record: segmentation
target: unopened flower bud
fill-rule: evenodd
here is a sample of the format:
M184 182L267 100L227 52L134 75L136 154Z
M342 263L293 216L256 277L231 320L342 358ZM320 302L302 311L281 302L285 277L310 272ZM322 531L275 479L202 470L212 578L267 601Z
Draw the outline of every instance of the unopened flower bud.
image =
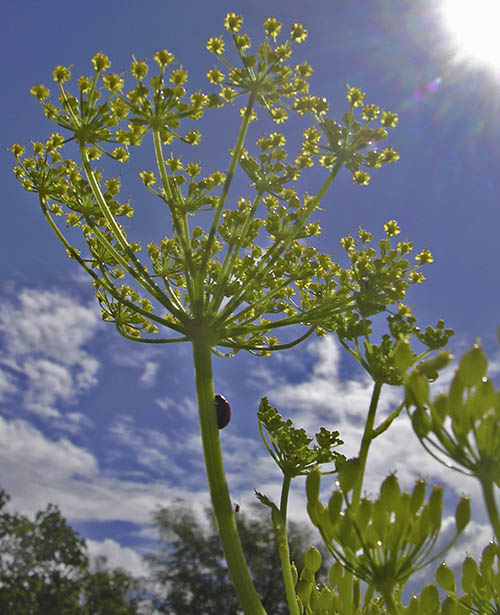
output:
M448 365L453 357L453 355L446 351L440 351L437 355L419 364L418 368L420 372L429 378L437 378L437 372L439 371Z
M455 592L455 583L453 571L447 567L446 563L443 561L437 569L436 572L436 579L440 586L446 591L451 592Z
M477 386L486 372L488 363L485 355L480 346L476 344L467 352L463 355L459 363L458 374L464 385L468 387Z
M401 374L405 374L407 370L411 365L413 361L414 355L410 343L406 340L398 340L395 346L393 356L394 362L397 368Z
M305 579L301 579L298 584L297 589L297 594L301 601L306 607L309 606L309 602L311 594L313 587L313 583Z
M407 608L407 615L419 615L419 600L417 596L413 595L411 598Z
M333 593L328 587L324 586L320 593L319 600L320 609L323 611L328 611L332 605L333 597Z
M447 596L443 602L441 608L441 615L459 615L459 607L457 603L456 599L451 596Z
M418 438L422 439L426 437L429 432L432 428L432 423L427 414L423 409L417 408L411 416L412 426Z
M467 556L464 561L462 567L462 586L464 591L468 593L472 592L478 576L478 569L477 565L475 561L471 556Z
M330 521L334 526L339 520L343 502L343 496L341 492L337 490L333 492L333 493L329 500L328 506L328 510Z
M321 479L321 475L319 469L315 468L307 474L306 483L306 493L308 502L318 501L319 497Z
M497 555L497 557L500 561L500 548L495 542L491 542L483 549L481 559L481 571L484 568L491 568L493 564L495 555Z
M320 552L313 546L311 546L304 555L304 566L313 573L316 573L320 569L322 560Z
M329 580L331 588L334 589L340 582L342 578L343 574L343 568L341 564L337 560L331 567L329 571Z
M395 474L390 474L383 482L380 489L380 499L385 509L389 511L395 511L400 497L400 490L398 482Z
M470 499L466 497L461 497L457 505L455 513L455 518L457 530L457 533L461 533L465 528L469 522L471 513L470 504Z
M343 491L347 493L353 488L357 480L359 474L360 468L360 458L353 458L347 460L339 467L338 474L340 484Z
M428 584L422 591L420 601L420 613L439 613L439 593L437 587L433 584Z
M443 489L439 487L435 486L432 491L429 500L429 514L431 523L434 529L437 530L440 528L441 524L443 504Z
M412 514L416 514L424 502L427 485L423 479L419 479L416 483L411 496L410 507Z
M429 386L427 378L418 371L414 370L408 376L406 380L406 403L410 406L412 405L423 406L428 402L429 394Z

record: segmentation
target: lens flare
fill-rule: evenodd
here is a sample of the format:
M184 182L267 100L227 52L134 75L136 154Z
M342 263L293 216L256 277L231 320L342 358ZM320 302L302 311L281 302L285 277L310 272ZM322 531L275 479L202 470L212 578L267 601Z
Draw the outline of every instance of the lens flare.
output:
M458 58L489 66L494 69L500 74L500 0L442 0L441 12L444 25L450 32L454 39Z

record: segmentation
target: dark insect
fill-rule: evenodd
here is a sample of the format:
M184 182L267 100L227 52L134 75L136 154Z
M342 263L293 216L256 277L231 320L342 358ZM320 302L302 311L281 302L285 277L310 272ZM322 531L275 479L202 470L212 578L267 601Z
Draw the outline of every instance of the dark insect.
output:
M239 504L235 504L234 507L234 511L235 513L239 513L240 511L240 506Z
M219 429L223 429L229 422L231 417L231 409L229 404L227 400L221 395L217 394L215 397L215 407L217 420L217 424Z

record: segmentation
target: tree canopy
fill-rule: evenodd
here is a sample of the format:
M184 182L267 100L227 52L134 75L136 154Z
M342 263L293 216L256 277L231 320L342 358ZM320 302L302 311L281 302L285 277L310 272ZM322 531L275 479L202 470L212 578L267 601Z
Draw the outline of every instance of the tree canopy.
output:
M242 612L226 566L213 515L210 508L205 509L205 519L200 519L186 502L178 501L169 506L157 509L154 514L154 521L158 534L157 550L145 557L151 570L151 577L157 588L152 602L159 613L174 613L178 615L234 615ZM242 546L255 585L266 611L275 615L284 615L289 612L284 591L279 555L269 510L257 504L247 512L241 510L235 515ZM303 554L311 544L312 534L291 520L288 529L291 559L300 571L303 566ZM322 570L324 575L326 566Z
M133 579L121 569L107 570L102 568L91 572L85 541L68 524L57 507L49 503L45 510L37 512L33 520L18 513L10 513L3 510L10 497L0 488L0 614L8 615L137 615L137 600L128 596L134 589Z

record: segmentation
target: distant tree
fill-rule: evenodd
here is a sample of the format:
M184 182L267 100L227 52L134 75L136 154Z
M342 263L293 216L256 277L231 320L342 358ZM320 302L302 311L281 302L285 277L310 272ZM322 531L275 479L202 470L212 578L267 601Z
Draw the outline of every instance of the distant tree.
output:
M200 520L184 501L178 501L170 506L158 509L154 514L154 521L158 534L158 551L144 557L151 570L151 579L156 585L153 601L154 607L161 613L172 615L236 615L242 611L229 577L211 509L205 509L206 520ZM289 613L284 591L278 550L268 509L255 506L248 515L240 510L236 517L239 534L252 577L265 610L274 615L284 615ZM311 534L292 521L287 524L291 559L301 571L303 554L311 544ZM324 566L318 576L325 573Z
M81 588L85 603L85 615L137 615L137 598L127 598L129 594L137 595L138 589L138 583L122 569L106 570L106 557L100 557L97 561L97 567L93 573L87 573L83 579Z
M137 611L136 601L127 599L127 594L133 585L132 579L122 570L99 570L90 573L85 541L67 524L56 506L49 504L45 510L37 512L33 521L17 512L13 514L2 511L10 497L0 488L0 615L135 615Z

